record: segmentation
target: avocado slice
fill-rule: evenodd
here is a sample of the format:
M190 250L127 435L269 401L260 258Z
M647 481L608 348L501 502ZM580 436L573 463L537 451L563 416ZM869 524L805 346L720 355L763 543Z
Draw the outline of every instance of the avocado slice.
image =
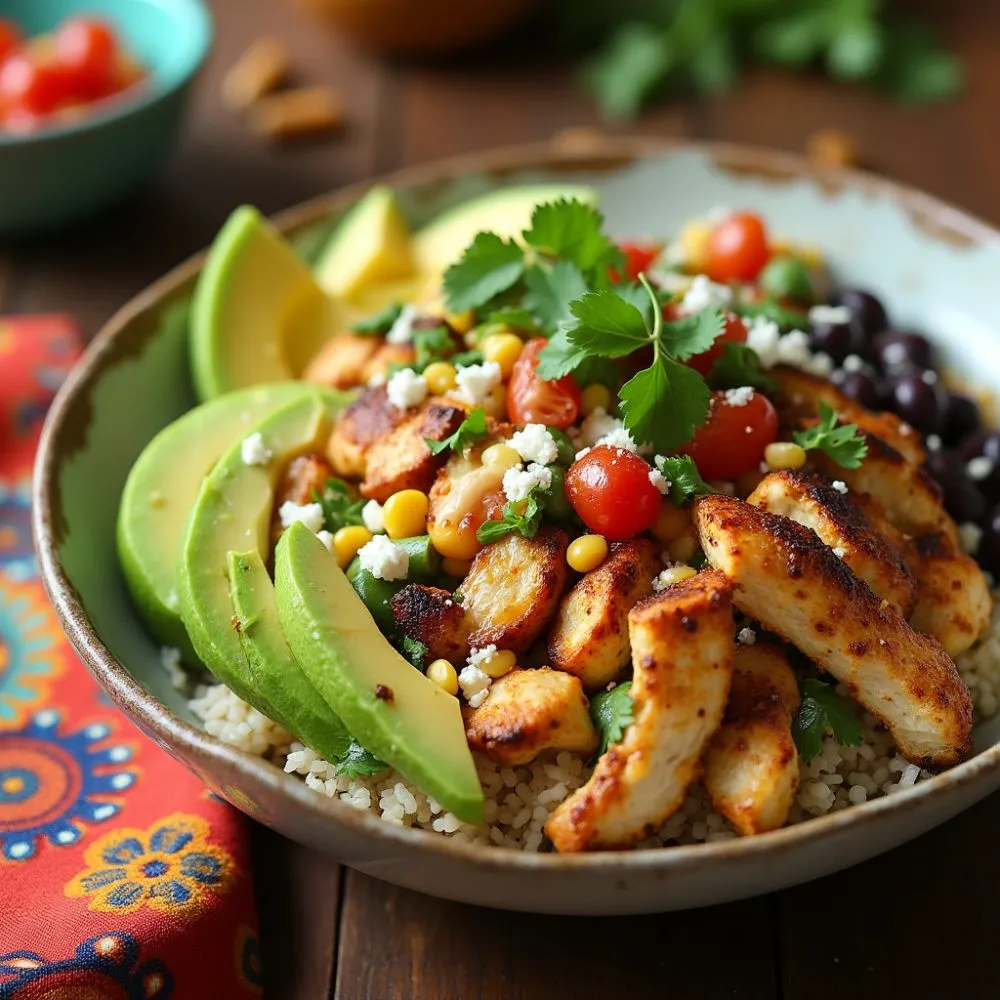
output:
M287 382L255 387L232 393L194 408L160 431L147 445L131 469L121 496L117 525L117 548L126 583L137 609L153 636L162 644L179 648L187 662L197 662L180 615L177 578L177 561L185 525L202 482L222 454L248 434L253 424L270 412L298 398L316 393L303 383Z
M230 594L239 624L238 633L254 685L276 711L276 721L329 761L338 761L346 752L352 741L345 726L318 693L293 655L279 623L274 586L258 549L228 555Z
M469 200L443 213L416 234L413 239L413 253L418 270L425 275L440 275L461 256L479 232L491 231L505 238L518 237L529 227L533 210L539 204L560 198L575 199L593 205L599 200L596 190L588 186L548 183L498 189Z
M312 387L311 392L274 412L252 427L248 433L260 433L272 456L266 466L245 464L239 441L224 454L201 485L182 539L178 567L178 589L182 619L195 651L211 672L248 702L273 719L279 715L268 697L258 690L240 640L228 577L228 553L255 549L263 555L269 551L269 525L273 507L275 482L282 468L294 455L321 447L326 442L334 415L352 396Z
M394 191L388 186L380 185L373 188L350 209L336 229L318 258L315 269L317 279L328 294L339 298L354 299L366 288L378 284L411 278L415 272L412 255L409 229L400 209Z
M301 524L295 524L282 535L275 554L275 584L280 623L293 652L321 695L363 745L393 766L465 822L478 822L482 820L484 796L467 742L459 702L405 660L384 637L337 563L319 540Z
M203 401L249 385L298 377L319 348L340 328L339 306L320 288L309 269L275 227L250 206L242 206L233 213L215 238L195 289L191 314L190 347L192 371L197 394Z

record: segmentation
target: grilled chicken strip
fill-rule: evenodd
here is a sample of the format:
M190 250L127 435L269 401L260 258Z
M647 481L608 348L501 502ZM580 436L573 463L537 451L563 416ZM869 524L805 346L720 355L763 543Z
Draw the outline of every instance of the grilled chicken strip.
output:
M635 717L620 743L611 746L601 757L587 783L557 807L544 829L561 853L628 847L652 834L682 804L688 785L698 777L700 759L705 747L722 720L731 679L733 654L731 586L721 573L706 570L641 602L628 614L634 672L631 691Z
M853 502L846 485L837 490L829 480L814 474L787 470L768 474L748 498L747 502L772 513L788 517L813 530L825 544L835 551L852 571L869 585L878 596L887 599L904 617L909 615L916 601L916 584L905 558L905 550L894 545L878 531L862 508Z
M734 602L739 608L788 641L847 686L852 696L888 727L902 756L921 766L943 769L965 758L971 749L972 710L969 694L949 656L935 639L914 632L888 601L882 601L809 528L725 495L700 497L692 508L707 559L734 583Z
M799 708L800 698L796 678L782 650L775 644L763 642L738 647L735 654L732 684L723 724L715 735L705 756L703 783L715 808L744 836L779 828L785 824L798 786L800 759L791 732L792 721Z

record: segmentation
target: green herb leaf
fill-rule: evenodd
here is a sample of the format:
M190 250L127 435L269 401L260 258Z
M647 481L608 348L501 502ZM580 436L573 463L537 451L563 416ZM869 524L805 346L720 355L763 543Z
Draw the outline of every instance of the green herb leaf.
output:
M590 358L587 349L576 345L570 341L567 329L560 329L551 337L546 345L539 351L536 373L540 379L547 381L556 380L572 372Z
M593 275L622 259L621 251L603 232L604 218L597 209L578 200L562 198L538 205L533 211L530 228L523 233L525 242L543 254L574 266L583 274ZM577 298L585 289L585 285L580 291L567 298Z
M753 35L754 49L763 60L794 68L804 67L820 55L830 36L830 20L827 11L820 6L793 12L784 17L763 21Z
M397 302L393 302L377 313L366 319L353 324L350 329L354 332L360 334L383 335L387 333L399 318L403 310L403 305Z
M547 491L536 489L531 492L525 500L515 502L510 500L504 506L502 520L486 520L477 531L477 539L483 544L489 544L516 532L528 539L533 538L539 529L544 511L543 501L547 496Z
M344 775L350 777L372 776L387 770L389 765L379 759L354 739L345 752L335 763L335 772L339 775Z
M625 356L647 345L651 339L641 310L612 290L602 290L588 293L570 304L570 311L577 321L574 326L567 328L567 335L572 344L590 354L611 358Z
M774 387L774 380L762 369L758 353L744 343L734 342L727 342L721 355L715 363L711 372L710 381L713 388L720 389L736 388L749 385L755 389L768 390Z
M809 678L803 681L800 707L792 725L792 734L802 759L807 763L821 751L824 736L829 732L840 745L851 747L859 746L863 741L863 729L851 706L838 695L832 685L813 678Z
M758 302L748 303L732 302L729 308L739 316L751 318L759 316L772 321L785 330L802 327L807 320L807 314L803 311L788 308L783 306L772 297Z
M485 411L481 406L470 411L454 433L439 442L425 438L425 442L432 455L437 455L449 449L460 453L486 435L487 431L487 423Z
M692 497L712 493L711 488L702 478L692 457L685 455L664 457L657 455L656 464L660 471L671 483L669 497L672 503L679 507Z
M412 343L415 350L415 359L412 366L417 372L422 372L432 363L439 360L449 359L455 354L456 344L447 326L434 326L436 327L414 329L412 333Z
M428 652L428 648L426 644L405 634L402 639L402 652L407 659L418 669L423 670L424 666L425 658Z
M942 101L956 97L964 87L964 76L961 63L955 56L939 47L923 25L904 21L895 27L886 40L885 60L874 76L875 83L905 102L918 104Z
M882 58L884 44L883 33L879 24L870 16L853 16L835 33L826 55L826 64L832 76L840 79L856 80L868 77L876 70Z
M603 112L612 119L626 119L635 117L642 107L665 82L678 61L665 29L649 23L629 22L618 27L600 52L584 68L584 82L594 95Z
M634 721L634 701L630 693L631 681L624 681L609 691L603 691L592 698L590 704L590 714L600 735L600 744L594 759L604 754L608 747L621 742L627 729Z
M661 346L666 353L678 361L683 361L710 349L715 341L725 328L725 318L721 310L711 307L674 321L663 321L659 338Z
M485 358L481 350L475 349L470 349L455 354L450 357L449 361L457 367L466 367L483 363Z
M496 296L509 289L518 282L524 272L524 250L512 240L505 240L493 233L480 232L458 262L448 268L444 276L444 286L449 308L456 313L483 306Z
M533 267L526 272L525 281L528 291L524 299L524 305L547 332L554 333L561 325L573 322L573 315L570 309L571 302L585 295L588 287L584 276L576 265L566 260L559 260L551 268Z
M868 445L863 435L859 432L856 424L838 425L838 415L827 403L820 402L819 422L815 426L793 433L793 440L806 450L820 450L840 466L849 469L858 468L868 452Z
M619 393L623 423L636 442L651 444L658 453L670 453L691 439L694 433L707 419L711 396L706 382L698 372L691 368L662 356L652 366L639 372L622 387Z
M536 332L539 328L533 313L526 308L507 306L490 311L484 319L484 325L502 324L526 332Z
M364 524L361 512L366 502L364 498L355 497L347 483L340 479L332 477L326 480L322 493L313 490L312 501L320 504L323 511L325 530L334 533L344 526Z

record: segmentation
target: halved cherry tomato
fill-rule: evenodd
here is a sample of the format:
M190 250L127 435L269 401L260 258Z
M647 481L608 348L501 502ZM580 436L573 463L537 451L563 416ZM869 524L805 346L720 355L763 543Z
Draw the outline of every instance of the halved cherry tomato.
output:
M52 111L66 95L65 82L60 72L53 66L34 57L30 53L18 51L8 57L0 67L0 105L12 111L22 111L37 115L43 115Z
M727 343L745 343L747 339L747 328L741 318L731 314L726 319L724 330L708 350L687 360L686 364L693 368L705 377L709 376L715 364L725 351Z
M651 465L633 452L600 444L591 449L585 456L574 463L565 475L564 485L567 498L578 515L593 532L603 535L608 541L624 541L652 526L661 508L663 496L650 480Z
M760 217L751 213L741 212L732 214L718 223L712 231L709 238L705 271L711 279L719 282L746 281L754 280L767 262L769 257L768 239L764 224Z
M581 392L572 376L565 376L555 381L543 381L535 372L538 362L538 353L547 343L546 338L535 338L528 342L514 366L507 390L507 407L510 420L516 424L540 423L561 429L569 428L576 420L581 406Z
M708 422L696 432L692 440L681 450L693 458L702 476L708 480L731 481L756 468L762 460L767 446L776 440L778 432L778 417L775 408L765 396L755 391L744 404L731 401L726 392L714 392Z
M23 40L23 36L18 26L13 21L6 19L0 19L0 63L2 63L7 56L11 54L19 47Z
M117 39L111 27L99 19L80 17L68 19L61 24L55 35L55 57L58 65L67 80L67 85L73 95L94 98L105 96L112 89L118 45Z
M624 270L626 279L632 281L637 280L639 274L647 271L652 263L660 254L663 248L662 243L642 243L626 241L619 244L619 249L625 254L625 263ZM617 282L621 280L621 276L616 268L609 268L609 276L611 280Z

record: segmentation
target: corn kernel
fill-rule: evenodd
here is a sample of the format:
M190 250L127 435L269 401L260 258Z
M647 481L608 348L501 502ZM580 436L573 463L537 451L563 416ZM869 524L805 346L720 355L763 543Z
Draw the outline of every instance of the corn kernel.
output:
M700 548L699 539L689 531L670 542L666 549L671 561L681 563L687 563L696 555Z
M765 462L771 470L800 469L806 464L806 451L799 445L792 442L774 442L767 446L765 452Z
M584 388L581 394L581 411L584 416L588 416L600 407L606 411L610 409L612 398L611 393L607 386L600 383L592 383Z
M463 335L469 332L475 324L475 311L470 309L462 312L456 313L446 310L444 312L444 318L449 325L457 332Z
M686 565L678 565L669 567L662 571L657 578L658 585L661 589L694 576L698 573L693 567Z
M686 509L676 507L670 500L665 500L662 504L658 515L650 530L656 539L665 544L672 542L683 534L689 529L691 522L690 514Z
M356 556L360 548L372 540L373 536L365 527L358 525L351 525L340 529L333 535L333 551L341 568L345 569Z
M578 573L586 573L595 569L603 563L608 553L608 544L604 537L597 535L589 534L580 536L572 541L568 547L566 556L569 566Z
M806 266L814 270L820 270L825 267L825 257L822 250L813 246L804 246L799 248L799 255Z
M781 256L796 256L795 246L787 239L780 237L775 237L770 242L769 250L772 257Z
M441 658L430 663L426 670L426 676L450 695L457 695L458 689L458 681L456 669L449 660Z
M514 467L521 463L521 456L515 449L508 444L501 441L488 446L482 453L482 461L484 465L492 466L506 470Z
M487 660L479 664L481 669L492 679L496 679L510 672L516 664L516 654L509 650L499 650Z
M470 560L479 552L482 547L478 540L476 527L467 523L458 524L448 519L431 520L427 525L427 530L434 548L446 559Z
M524 344L520 337L512 333L497 333L486 337L483 341L481 347L485 359L496 363L500 366L502 377L509 377L515 364L523 350Z
M703 273L707 260L708 246L713 227L708 221L697 219L689 222L683 226L678 235L683 255L683 262L686 270L695 273Z
M462 580L471 570L472 560L451 558L444 558L441 565L445 574Z
M429 508L429 501L427 495L419 490L407 489L398 492L390 496L383 506L383 516L386 532L390 539L402 539L424 534L426 530L426 521Z
M429 392L433 395L443 395L456 387L456 367L449 363L444 361L436 361L427 366L423 373Z

